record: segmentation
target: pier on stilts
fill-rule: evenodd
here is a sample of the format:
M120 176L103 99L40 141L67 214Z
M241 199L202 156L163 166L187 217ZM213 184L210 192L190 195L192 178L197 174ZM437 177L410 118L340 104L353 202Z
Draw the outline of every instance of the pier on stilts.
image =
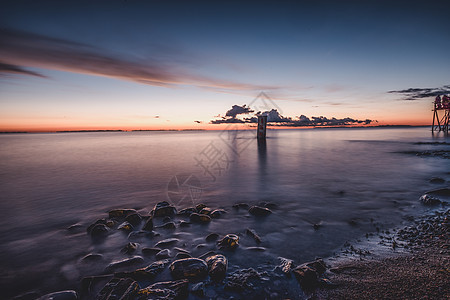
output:
M450 109L450 97L449 97L445 95L441 97L437 96L434 102L432 132L437 131L442 131L446 133L448 133L449 129Z

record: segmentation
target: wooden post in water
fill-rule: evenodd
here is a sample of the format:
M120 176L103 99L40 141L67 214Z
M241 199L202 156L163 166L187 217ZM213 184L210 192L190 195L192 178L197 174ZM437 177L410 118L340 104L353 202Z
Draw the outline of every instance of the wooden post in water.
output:
M265 140L266 138L267 117L268 116L258 116L258 117L257 136L258 140Z

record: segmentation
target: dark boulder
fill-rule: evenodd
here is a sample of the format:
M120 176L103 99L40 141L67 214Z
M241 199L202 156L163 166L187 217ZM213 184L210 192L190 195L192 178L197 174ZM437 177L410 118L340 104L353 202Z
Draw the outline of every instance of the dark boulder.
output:
M128 222L123 222L123 223L119 225L118 230L124 231L125 232L129 232L133 230L134 229L133 225L132 225Z
M153 209L152 214L155 217L159 217L172 216L176 214L176 208L166 201L164 201L156 204Z
M201 259L195 258L184 258L186 259L175 260L170 266L171 275L175 279L197 279L205 277L208 273L208 267L205 261Z
M175 229L176 227L175 223L173 222L169 222L165 223L159 226L155 226L154 228L172 229Z
M164 259L169 258L171 257L171 253L169 249L164 249L162 250L155 255L156 259Z
M249 213L255 216L261 216L259 217L267 216L273 212L269 209L264 207L257 206L253 206L248 210L249 212Z
M182 215L187 216L192 215L190 214L194 213L198 211L193 207L191 207L183 209L178 212L178 215Z
M203 208L207 207L205 204L201 203L197 205L196 204L195 210L196 208L196 212L200 212Z
M133 256L133 257L113 262L108 265L105 270L109 272L110 271L112 271L118 268L127 267L133 265L142 263L144 261L142 257L138 256Z
M236 203L238 204L234 204L232 207L236 209L243 209L247 210L249 209L249 205L245 203Z
M136 226L140 224L142 220L142 218L139 213L133 213L126 216L125 220L134 226Z
M229 250L235 249L239 244L239 238L237 235L233 234L228 234L220 240L217 243L219 247L219 248Z
M222 215L226 213L226 211L222 209L217 209L213 210L210 214L211 218L218 218Z
M101 300L136 299L139 289L138 283L133 280L129 278L113 278L107 283L99 293L96 299Z
M167 247L167 246L175 244L179 242L179 239L175 238L170 238L162 240L155 244L155 247Z
M188 280L176 280L178 281L160 282L156 283L146 288L139 291L139 299L161 299L167 300L182 299L187 298L189 292L188 287L189 284Z
M133 242L129 242L128 244L121 249L121 252L126 254L130 254L134 253L137 249L138 248L138 244Z
M152 231L154 226L153 223L153 218L151 217L149 217L143 227L142 230L148 231Z
M228 264L226 257L220 254L216 255L215 255L207 257L205 261L207 263L208 267L208 273L212 280L217 281L219 281L225 278Z
M147 255L147 256L154 255L162 250L161 248L143 248L142 250L142 254Z
M195 213L192 213L190 216L190 222L194 223L198 223L203 224L208 223L212 220L211 219L208 215Z
M90 227L90 232L89 232L92 237L99 237L107 235L108 231L109 231L108 227L104 224L95 224L91 229Z
M420 197L420 202L425 205L429 206L441 204L441 203L440 199L437 198L427 194L425 194Z
M169 263L169 260L165 259L166 260L159 260L144 268L138 269L134 271L128 272L118 272L114 274L115 277L124 278L128 277L133 279L137 281L147 280L153 280L158 274L162 272Z
M207 236L206 236L205 240L208 242L212 242L217 240L219 236L219 234L215 233L211 233Z
M292 270L297 280L302 288L306 290L310 290L316 288L318 284L318 275L316 271L312 268L305 265L301 265L303 266L299 266Z

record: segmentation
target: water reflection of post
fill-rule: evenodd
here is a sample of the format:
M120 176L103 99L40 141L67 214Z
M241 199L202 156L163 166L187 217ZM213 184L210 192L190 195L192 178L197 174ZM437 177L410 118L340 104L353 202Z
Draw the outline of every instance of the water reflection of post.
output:
M266 179L267 175L267 154L266 139L258 139L258 172L259 190L262 191L266 191L267 187Z

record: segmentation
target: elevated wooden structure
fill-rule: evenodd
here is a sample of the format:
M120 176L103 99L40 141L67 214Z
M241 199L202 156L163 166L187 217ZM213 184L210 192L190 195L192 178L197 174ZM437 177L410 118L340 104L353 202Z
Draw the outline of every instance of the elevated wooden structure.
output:
M436 131L448 133L449 129L450 113L450 97L449 97L445 95L443 97L437 96L434 102L433 115L432 132Z

